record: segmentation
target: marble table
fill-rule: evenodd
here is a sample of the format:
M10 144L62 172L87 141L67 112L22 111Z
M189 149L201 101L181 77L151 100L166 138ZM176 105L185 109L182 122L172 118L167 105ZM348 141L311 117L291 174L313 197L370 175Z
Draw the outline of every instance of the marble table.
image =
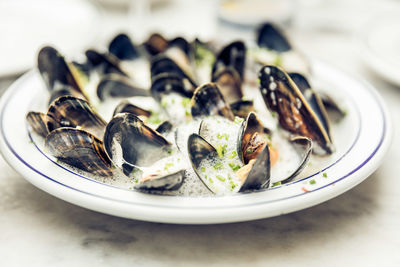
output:
M365 181L353 189L325 203L287 215L249 222L219 225L206 225L200 226L163 224L124 219L95 212L69 204L38 189L26 181L0 158L0 266L173 266L222 266L227 265L250 266L400 266L400 188L399 183L400 163L400 89L385 82L366 69L356 53L356 47L350 42L351 36L347 33L329 33L296 31L292 33L294 43L313 57L319 58L371 82L383 96L389 108L394 126L393 143L381 167ZM10 77L0 79L0 90L4 90L15 78Z

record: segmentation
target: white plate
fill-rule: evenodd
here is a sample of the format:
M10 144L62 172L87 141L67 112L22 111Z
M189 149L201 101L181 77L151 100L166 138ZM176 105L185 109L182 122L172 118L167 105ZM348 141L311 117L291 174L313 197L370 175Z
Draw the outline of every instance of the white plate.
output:
M0 150L10 165L34 185L51 194L74 204L101 212L123 217L158 222L197 224L234 222L270 217L291 212L312 206L332 198L350 189L368 177L379 165L390 143L391 127L386 108L377 92L369 85L351 77L340 71L320 62L312 62L315 76L330 88L334 88L337 94L347 96L343 101L347 107L347 115L341 127L333 129L338 152L330 158L305 178L283 186L252 193L240 194L224 197L176 197L145 194L104 184L79 175L62 167L48 158L32 140L25 119L25 114L30 110L37 110L39 106L45 106L44 91L40 76L33 70L22 77L6 91L0 104Z
M368 65L368 66L383 78L399 86L400 86L400 18L397 11L396 13L386 13L376 17L368 22L363 28L359 35L359 41L361 48L361 57Z
M20 73L29 69L36 65L36 56L40 48L45 44L50 44L69 55L73 54L77 51L81 51L93 42L97 34L97 30L101 28L99 25L99 12L98 8L88 1L78 0L14 0L12 1L0 1L0 34L1 38L0 47L0 76L10 75Z

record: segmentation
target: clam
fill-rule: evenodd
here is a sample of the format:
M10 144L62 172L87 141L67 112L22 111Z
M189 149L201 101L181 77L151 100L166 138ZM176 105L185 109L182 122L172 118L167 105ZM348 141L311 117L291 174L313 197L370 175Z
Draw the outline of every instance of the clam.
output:
M183 173L186 167L181 165L179 154L165 138L159 133L144 124L137 116L127 113L119 113L108 124L104 136L104 145L107 154L114 164L123 171L126 175L137 179L136 188L147 189L171 190L179 188L183 181Z
M45 150L59 160L83 171L100 176L112 176L113 172L111 165L111 163L106 154L103 147L103 143L93 135L86 131L72 128L65 127L63 128L59 128L54 130L47 135L45 142Z
M260 89L265 103L270 110L277 113L281 127L293 134L307 137L315 142L314 153L321 154L330 154L335 150L329 133L325 128L323 124L303 95L298 87L289 76L288 74L278 67L274 66L264 66L260 71L259 75L260 81Z

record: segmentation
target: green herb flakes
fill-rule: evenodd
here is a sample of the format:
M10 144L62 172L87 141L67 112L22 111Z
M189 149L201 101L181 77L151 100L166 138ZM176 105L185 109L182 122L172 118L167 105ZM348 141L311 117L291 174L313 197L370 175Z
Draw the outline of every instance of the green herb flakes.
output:
M237 152L235 151L234 151L227 157L230 159L232 159L236 157L237 156Z
M223 164L220 162L216 164L212 167L216 170L220 170L223 169Z
M326 172L324 172L323 175L324 178L328 178L328 176Z
M216 175L216 178L222 182L225 182L226 178L224 178L224 177L220 175Z
M314 184L316 184L316 181L313 179L312 181L311 179L309 183L313 185Z

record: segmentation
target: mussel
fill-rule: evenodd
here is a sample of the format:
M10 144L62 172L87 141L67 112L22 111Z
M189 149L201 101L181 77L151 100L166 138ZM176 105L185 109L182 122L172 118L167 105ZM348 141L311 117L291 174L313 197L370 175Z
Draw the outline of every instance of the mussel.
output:
M293 134L308 137L315 142L314 153L321 154L331 154L335 150L329 132L316 114L317 110L314 111L303 95L298 87L289 76L288 74L278 67L274 66L265 66L259 71L260 85L260 89L265 103L270 110L277 113L281 127Z
M104 136L104 145L107 154L114 164L123 171L126 175L134 178L137 182L135 187L145 189L173 190L179 188L183 181L183 174L185 167L181 165L183 163L178 153L166 139L159 133L144 124L137 116L127 113L118 113L108 124Z

